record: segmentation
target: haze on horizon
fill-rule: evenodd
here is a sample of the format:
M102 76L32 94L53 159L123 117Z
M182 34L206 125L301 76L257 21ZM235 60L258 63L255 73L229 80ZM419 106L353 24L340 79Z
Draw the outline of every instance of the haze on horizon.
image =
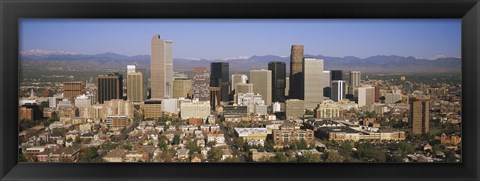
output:
M109 52L130 56L139 55L150 55L150 39L156 33L160 34L161 38L173 41L173 54L175 58L206 59L223 59L247 57L258 55L267 55L290 56L290 46L294 44L301 44L305 46L305 54L341 57L352 56L363 58L376 55L390 55L409 56L428 59L445 56L452 57L460 57L461 51L461 19L436 19L406 20L398 19L376 20L372 19L350 20L319 19L315 20L244 20L240 19L226 20L204 19L200 20L184 19L163 19L151 20L141 19L137 20L129 19L118 20L96 19L20 19L20 52L34 49L71 52L82 54L97 54Z

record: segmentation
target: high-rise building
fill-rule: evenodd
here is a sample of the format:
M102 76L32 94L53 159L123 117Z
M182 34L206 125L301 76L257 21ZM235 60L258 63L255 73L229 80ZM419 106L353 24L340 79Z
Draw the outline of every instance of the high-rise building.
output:
M209 81L210 83L210 73L208 72L206 67L193 67L193 97L199 99L199 101L206 101L210 100Z
M210 77L210 87L219 87L220 89L220 101L228 102L230 92L229 85L230 87L229 68L229 63L225 62L213 62L212 64L211 62L211 67L210 72L211 70Z
M302 45L292 45L291 49L290 64L290 87L289 98L296 99L304 99L303 94L303 87L304 89L303 82L303 66L304 46Z
M259 94L250 93L242 94L244 93L239 93L235 98L235 103L240 106L247 106L248 114L255 113L255 109L254 109L256 105L264 105L264 101L261 95Z
M331 81L336 80L343 80L343 71L341 70L332 70L330 71L331 75Z
M373 105L375 102L375 88L373 87L359 87L358 90L358 106L366 106Z
M303 100L295 99L289 99L287 100L286 101L285 110L286 118L289 119L296 119L300 117L303 117L305 112L304 103L304 101Z
M402 98L400 97L402 97L400 93L386 93L385 96L385 104L393 104L397 103L397 102L402 100Z
M380 92L380 88L378 85L374 87L375 89L375 102L380 102L380 98L381 96Z
M128 65L127 67L127 99L131 101L132 102L139 102L144 101L144 92L143 87L144 89L143 83L144 79L143 78L143 74L140 72L136 72L135 68L128 70Z
M308 58L306 56L303 61L303 78L304 91L305 109L313 110L318 104L322 102L323 98L324 81L323 80L323 59Z
M136 65L127 65L127 74L130 73L132 73L137 72Z
M338 101L336 102L343 100L341 99L345 99L346 90L345 89L345 81L341 80L333 80L331 83L331 99L334 101Z
M285 97L288 97L289 96L290 86L290 77L287 76L285 79L285 86L286 84L285 91Z
M83 82L79 81L75 82L64 82L64 98L67 99L72 100L76 97L83 94L83 93L85 89L85 85Z
M272 71L272 101L275 102L283 102L285 101L285 97L286 79L285 81L286 75L286 64L283 62L269 62L268 66L268 70Z
M158 34L155 34L151 40L151 98L159 98L170 97L172 96L173 82L173 68L172 47L173 41L162 40Z
M355 90L359 87L360 87L361 75L360 71L350 71L349 88L349 94L357 95L355 94Z
M236 88L235 85L239 83L243 83L246 84L248 80L248 79L247 75L243 74L232 74L231 83L231 91L233 92L235 89Z
M235 90L235 94L239 94L242 93L244 94L249 93L253 93L253 84L249 83L247 84L243 83L239 83L237 84L236 85Z
M151 118L153 119L162 117L163 116L162 107L162 100L158 99L149 99L144 102L144 117L148 119Z
M82 94L84 95L77 96L75 99L75 106L79 108L84 108L88 107L92 105L91 97L86 96L88 95Z
M123 97L123 78L122 74L117 73L113 73L115 74L101 75L97 76L97 98L99 103L103 105L104 101L108 101L112 99L122 99Z
M323 93L323 97L330 97L331 91L331 72L328 70L324 70L323 73L323 86L324 84Z
M272 99L272 71L263 69L261 70L251 70L250 73L250 81L253 85L253 93L262 95L263 99L264 101L265 99L265 105L271 105Z
M429 132L430 106L430 98L429 96L417 95L418 96L410 97L409 103L410 101L410 116L409 120L412 134L425 134Z
M179 98L181 97L188 98L192 96L192 80L185 78L176 78L173 83L173 98Z

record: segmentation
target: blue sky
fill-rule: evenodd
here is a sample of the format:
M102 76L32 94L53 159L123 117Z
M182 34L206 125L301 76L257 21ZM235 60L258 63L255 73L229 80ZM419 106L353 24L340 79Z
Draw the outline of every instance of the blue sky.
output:
M126 55L150 55L150 38L156 33L160 34L161 38L173 41L173 56L177 58L193 58L222 59L230 57L235 57L259 55L270 55L289 56L291 44L303 44L305 48L305 54L332 56L355 56L363 58L375 55L389 55L412 56L420 58L430 58L440 55L456 57L461 57L461 19L419 19L401 20L397 19L381 20L370 19L356 20L323 19L309 20L244 20L226 19L222 20L166 19L43 19L20 19L20 51L36 49L47 50L56 50L86 54L94 54L110 52Z

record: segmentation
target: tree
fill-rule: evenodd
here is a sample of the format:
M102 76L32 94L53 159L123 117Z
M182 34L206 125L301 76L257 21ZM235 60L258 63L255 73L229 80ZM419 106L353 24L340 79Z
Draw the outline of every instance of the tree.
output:
M217 162L221 160L222 156L222 151L218 148L213 148L212 150L208 152L207 157L209 162Z
M274 152L275 150L274 145L274 141L271 139L267 139L265 143L265 147L264 145L266 151L269 152Z
M341 143L340 146L339 154L345 158L347 158L351 157L353 146L352 147L352 142L348 141L345 141Z
M159 141L158 146L160 150L164 151L168 149L168 145L167 142L168 142L167 138L163 135L159 137Z
M328 162L342 162L344 161L344 157L338 153L333 151L328 152L326 153L326 157L325 161Z
M26 130L31 128L35 126L36 124L33 120L27 119L22 119L20 122L20 131Z
M191 153L197 153L201 151L201 147L199 146L194 142L189 142L186 144L186 148L190 150Z
M224 159L223 162L240 162L240 159L237 157L228 157Z
M178 145L180 142L180 136L177 134L175 134L172 140L172 144L174 145Z
M236 138L235 141L236 146L239 148L245 147L244 146L245 143L242 138Z
M313 115L314 113L312 110L306 109L305 110L305 115Z
M362 159L373 160L379 162L385 162L386 160L386 153L376 148L375 147L374 145L369 142L365 142L367 143L359 143L357 147L357 151L352 154L357 158Z
M306 152L308 153L305 153L301 156L297 157L297 162L319 162L320 160L320 156L318 154L314 154L310 153Z
M449 163L453 163L456 162L457 158L456 160L455 153L451 151L450 151L446 154L446 158L445 161Z
M288 162L290 161L288 157L285 154L278 152L274 154L276 155L265 160L267 162Z
M98 149L94 147L90 147L88 148L82 149L80 154L79 155L79 160L82 162L87 162L93 159L98 156Z

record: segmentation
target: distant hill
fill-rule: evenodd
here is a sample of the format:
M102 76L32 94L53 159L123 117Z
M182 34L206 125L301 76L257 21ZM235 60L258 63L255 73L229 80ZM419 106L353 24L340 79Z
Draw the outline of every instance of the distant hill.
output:
M435 73L442 72L461 72L461 59L452 57L442 57L431 60L429 59L418 59L414 57L407 57L392 55L388 56L384 55L378 55L365 58L360 58L352 56L340 57L331 57L320 55L305 55L305 57L311 57L324 59L324 69L329 70L338 69L346 71L353 70L359 70L363 72L394 73L406 73L429 72ZM33 70L42 69L47 70L51 69L74 70L101 70L124 69L126 65L135 63L141 68L149 69L150 65L150 55L145 55L127 56L109 52L107 53L93 55L77 54L59 51L30 50L20 54L21 64L25 70ZM284 57L273 55L269 55L259 56L255 55L247 58L235 58L224 60L215 60L178 58L174 58L174 70L191 70L196 66L204 66L209 68L211 62L220 61L230 62L230 71L247 71L253 69L267 69L268 62L273 61L286 62L288 72L290 61L290 57Z

